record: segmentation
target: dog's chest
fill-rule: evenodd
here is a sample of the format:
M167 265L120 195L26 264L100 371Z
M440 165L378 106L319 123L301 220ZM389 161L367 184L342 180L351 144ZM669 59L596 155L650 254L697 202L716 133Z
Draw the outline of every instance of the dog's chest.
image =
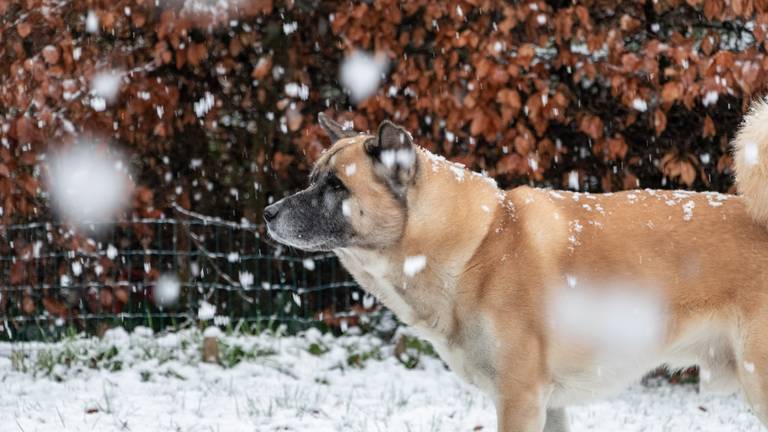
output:
M479 387L490 394L495 394L496 367L494 362L496 337L492 334L491 327L482 317L474 316L454 327L453 308L448 304L441 302L442 298L429 291L434 287L413 285L409 284L397 286L397 280L391 276L398 273L391 262L372 253L339 251L338 254L345 266L355 277L362 287L376 296L405 323L413 327L419 335L431 343L443 361L456 373L466 381Z
M403 292L395 287L392 276L395 272L390 261L373 253L368 253L364 251L357 251L353 253L342 250L337 253L343 264L365 290L373 294L397 315L399 319L407 324L412 324L416 321L414 308L408 302Z

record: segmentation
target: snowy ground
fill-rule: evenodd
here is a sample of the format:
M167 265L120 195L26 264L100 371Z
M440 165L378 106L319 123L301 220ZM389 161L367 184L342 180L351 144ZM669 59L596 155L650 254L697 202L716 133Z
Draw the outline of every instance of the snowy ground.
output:
M122 331L112 331L103 339L74 340L53 344L0 344L0 432L9 431L347 431L493 431L496 423L491 401L447 371L439 360L424 353L422 345L408 346L412 359L421 354L415 369L408 369L392 355L393 347L371 336L349 336L335 338L314 332L291 338L264 333L254 336L224 336L221 341L221 365L199 363L202 337L196 330L158 336L141 329L129 335ZM616 398L570 410L574 431L758 431L763 430L739 398L697 395L694 386L662 386L651 388L636 385Z

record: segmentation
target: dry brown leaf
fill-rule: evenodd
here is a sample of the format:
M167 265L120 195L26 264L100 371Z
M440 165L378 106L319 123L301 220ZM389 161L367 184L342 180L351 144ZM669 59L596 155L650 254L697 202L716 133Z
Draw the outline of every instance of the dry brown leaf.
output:
M17 31L19 35L23 38L25 38L31 33L32 29L31 25L30 24L26 22L21 22L17 27Z

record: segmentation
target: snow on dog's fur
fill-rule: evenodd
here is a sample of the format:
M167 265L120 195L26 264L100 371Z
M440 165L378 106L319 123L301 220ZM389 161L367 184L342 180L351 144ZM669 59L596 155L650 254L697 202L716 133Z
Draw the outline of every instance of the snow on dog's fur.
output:
M768 423L768 154L768 103L756 102L735 140L737 180L742 196L682 191L640 190L609 194L574 193L521 187L508 191L499 190L493 181L416 146L409 132L387 121L372 136L348 131L321 115L320 121L335 143L316 163L309 187L264 209L270 235L283 243L309 250L333 250L362 287L377 296L403 320L431 341L452 370L490 395L496 403L500 431L561 432L568 429L565 407L615 392L662 363L674 368L701 366L702 387L728 391L741 387L756 414L764 423Z

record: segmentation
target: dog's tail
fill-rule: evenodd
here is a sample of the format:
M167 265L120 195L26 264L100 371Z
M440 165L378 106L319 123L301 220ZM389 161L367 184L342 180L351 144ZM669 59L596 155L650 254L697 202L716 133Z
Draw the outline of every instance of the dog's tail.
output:
M733 143L735 151L734 155L736 180L738 190L743 196L746 202L748 212L753 219L764 226L768 226L768 97L753 102L749 112L744 119Z

